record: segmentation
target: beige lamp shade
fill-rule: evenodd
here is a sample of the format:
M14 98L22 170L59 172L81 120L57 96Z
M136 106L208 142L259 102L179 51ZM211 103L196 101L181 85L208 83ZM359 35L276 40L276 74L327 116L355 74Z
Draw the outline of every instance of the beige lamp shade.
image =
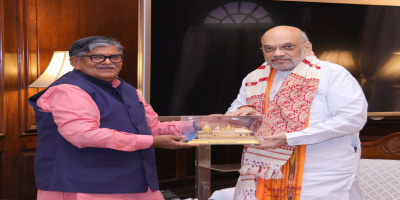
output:
M376 73L372 78L372 79L377 80L381 80L385 81L392 82L400 83L400 52L395 52L388 61L383 67L383 68Z
M74 69L70 64L68 51L54 51L54 52L53 56L49 65L43 74L35 81L30 85L27 87L47 87L56 80L66 73L73 70Z
M350 51L332 50L326 50L328 51L324 51L322 55L318 58L321 60L330 62L335 63L344 67L351 73L355 73L354 74L358 72L358 70L354 62L352 54Z

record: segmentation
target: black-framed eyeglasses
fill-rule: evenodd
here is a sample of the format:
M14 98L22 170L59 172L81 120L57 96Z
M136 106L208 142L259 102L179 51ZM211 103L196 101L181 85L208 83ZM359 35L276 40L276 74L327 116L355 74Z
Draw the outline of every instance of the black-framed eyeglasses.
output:
M78 56L81 57L89 57L92 62L95 63L100 63L104 62L107 58L113 63L118 63L122 62L125 56L126 55L120 54L117 54L108 56L102 55L90 55Z

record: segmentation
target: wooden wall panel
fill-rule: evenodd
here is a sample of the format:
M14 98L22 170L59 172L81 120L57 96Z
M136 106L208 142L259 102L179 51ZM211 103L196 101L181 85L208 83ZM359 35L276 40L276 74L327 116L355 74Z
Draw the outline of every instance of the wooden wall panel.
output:
M3 172L3 167L4 161L3 163L4 157L4 151L0 151L0 171ZM3 181L0 181L0 194L3 194ZM0 173L0 180L3 180L3 173Z
M38 76L38 52L37 29L37 4L36 0L25 0L22 6L24 15L22 23L22 28L24 35L23 42L24 44L22 49L24 57L24 76L21 76L21 81L23 81L23 84L21 84L21 88L24 92L20 95L21 107L20 119L21 131L23 135L29 135L33 133L31 130L34 124L34 113L33 111L27 102L27 99L39 91L35 88L26 89L31 82L29 80L35 80Z
M8 198L16 197L11 194L17 194L18 190L18 181L11 181L18 176L18 172L15 170L18 165L17 159L18 153L18 148L19 110L18 106L19 84L19 78L21 67L21 54L19 54L21 46L19 30L20 26L19 22L20 16L20 6L21 1L11 1L3 0L2 5L2 45L3 87L3 117L4 115L3 126L5 140L4 161L2 169L2 196Z
M138 4L138 0L115 0L111 1L107 0L37 0L38 39L39 45L39 61L40 71L42 74L50 61L54 50L69 50L70 45L78 39L89 36L100 35L112 37L120 41L125 48L126 57L120 77L136 87L137 67L137 50Z
M3 57L3 37L4 23L4 0L0 0L0 195L4 194L3 193L3 171L4 173L3 167L3 163L5 144L5 138L3 134L4 132L4 128L3 130L4 124L4 81L3 83L4 78L3 71L4 67L3 62L4 64Z
M36 196L37 190L35 186L34 171L34 160L35 152L33 151L22 151L21 153L20 151L19 162L19 166L21 166L19 171L20 177L20 182L19 186L20 194L20 199L36 199Z
M4 117L4 111L3 113L4 107L3 99L4 93L3 88L3 81L4 79L3 72L3 31L2 31L4 28L4 9L3 0L0 0L0 135L3 135L4 129L3 131ZM0 191L1 193L1 189L0 187Z

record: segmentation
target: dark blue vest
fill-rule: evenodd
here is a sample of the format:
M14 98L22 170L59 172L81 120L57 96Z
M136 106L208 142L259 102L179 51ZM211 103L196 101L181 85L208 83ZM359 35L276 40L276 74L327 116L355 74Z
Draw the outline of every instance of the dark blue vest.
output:
M60 191L84 193L142 193L147 191L148 187L153 191L158 190L158 184L156 168L154 148L139 150L132 152L127 152L104 148L78 148L63 138L58 131L51 113L42 112L37 108L36 100L47 90L45 90L29 98L29 103L34 107L38 136L38 142L35 160L35 176L38 189L49 191ZM120 85L116 88L113 88L111 83L97 79L75 70L66 74L49 86L50 87L61 84L69 84L77 86L89 94L97 105L100 111L100 128L107 128L134 134L151 135L151 132L146 121L145 116L144 106L139 100L135 88L122 80Z

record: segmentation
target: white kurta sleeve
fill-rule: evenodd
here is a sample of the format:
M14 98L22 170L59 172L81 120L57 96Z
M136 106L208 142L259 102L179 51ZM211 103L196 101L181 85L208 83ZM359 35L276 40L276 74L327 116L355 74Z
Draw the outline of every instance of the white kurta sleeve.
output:
M248 75L243 79L241 87L239 91L239 93L237 97L232 103L230 107L228 108L227 113L235 111L241 106L246 105L245 88L246 82L246 78L247 80Z
M323 69L321 73L321 80L313 101L311 105L311 111L309 127L301 131L286 134L288 145L299 145L316 144L331 139L354 134L358 134L365 124L367 119L367 103L361 87L352 75L342 67L335 64L324 62Z

